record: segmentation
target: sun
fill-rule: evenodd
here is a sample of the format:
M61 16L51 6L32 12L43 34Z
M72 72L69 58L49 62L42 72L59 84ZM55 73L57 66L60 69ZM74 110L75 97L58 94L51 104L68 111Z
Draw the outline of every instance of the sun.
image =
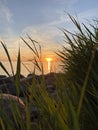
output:
M50 74L51 68L51 62L53 59L49 57L47 57L46 60L48 63L48 71Z
M48 58L50 57L46 58L47 62L51 62L52 60L52 58Z

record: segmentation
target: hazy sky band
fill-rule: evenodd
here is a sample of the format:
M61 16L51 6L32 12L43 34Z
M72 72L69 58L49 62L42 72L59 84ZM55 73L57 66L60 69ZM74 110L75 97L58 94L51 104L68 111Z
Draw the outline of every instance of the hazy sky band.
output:
M26 51L27 49L20 39L20 36L23 36L25 39L26 34L28 33L33 39L38 41L39 42L40 42L44 52L48 55L54 53L52 52L59 48L64 44L63 39L63 37L62 32L58 29L64 27L68 29L72 30L73 28L69 20L64 11L71 13L73 15L77 15L78 16L80 21L86 21L86 19L89 19L98 18L98 0L0 0L0 39L4 41L7 45L7 46L13 56L13 52L16 54L18 50L19 44L20 44L23 57L29 58L32 54L30 50ZM1 46L0 47L0 51L1 55L0 56L0 60L4 59L4 53Z

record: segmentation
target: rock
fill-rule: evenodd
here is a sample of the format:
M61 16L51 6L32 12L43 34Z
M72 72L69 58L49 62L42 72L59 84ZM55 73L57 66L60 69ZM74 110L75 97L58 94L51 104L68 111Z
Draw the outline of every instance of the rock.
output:
M20 80L20 83L26 85L30 85L32 82L32 76L31 76L24 78Z
M0 84L10 83L14 83L16 78L16 75L8 77L1 75L0 80ZM20 74L20 80L26 77L24 77L24 76Z
M1 118L3 122L7 129L8 127L8 125L12 125L11 128L13 127L13 128L15 127L16 128L20 126L21 126L19 119L21 118L25 124L25 105L23 101L19 98L16 96L15 96L8 94L0 94L0 120ZM16 116L16 118L17 122L16 122L14 117ZM1 126L0 125L0 130L1 130Z
M11 83L7 83L0 85L0 89L1 93L7 93L8 94L17 95L16 87L15 84ZM28 90L27 86L23 85L20 85L19 88L19 96L23 97L27 95L28 91Z
M9 78L11 78L11 79L15 80L16 79L16 75L13 76ZM21 73L20 76L20 80L24 78L25 78L25 75L24 77Z
M29 74L27 77L20 80L21 83L23 84L27 83L25 84L31 85L34 78L38 83L39 83L41 79L40 76L33 74Z
M38 108L35 106L31 106L30 110L31 114L31 121L33 122L37 122L38 120L39 115Z
M55 90L56 92L56 87L54 85L50 84L49 83L46 87L48 92L53 93Z
M3 94L0 94L0 101L2 100L6 101L11 100L9 101L14 101L14 103L16 103L24 108L25 106L24 102L18 97L10 94L1 93ZM2 103L0 102L0 106Z
M0 78L0 85L9 83L13 83L13 82L10 77L3 77L5 78Z
M0 89L1 93L5 93L9 94L16 95L16 89L14 84L12 83L7 83L0 85Z
M4 75L0 75L0 79L7 77Z

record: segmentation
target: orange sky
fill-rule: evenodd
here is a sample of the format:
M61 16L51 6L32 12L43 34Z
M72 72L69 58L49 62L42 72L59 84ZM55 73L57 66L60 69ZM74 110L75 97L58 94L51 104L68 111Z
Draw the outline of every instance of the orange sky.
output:
M60 59L55 53L51 52L42 52L42 59L41 57L42 62L45 62L46 60L46 58L52 58L53 60L53 62L59 61ZM24 50L23 52L23 50L19 53L21 53L21 60L24 61L33 60L34 56L33 53L29 52L29 49L26 50L28 51ZM7 57L4 51L2 49L0 57L0 61L8 61ZM12 61L16 61L17 59L18 49L15 53L10 51L10 53L9 51Z

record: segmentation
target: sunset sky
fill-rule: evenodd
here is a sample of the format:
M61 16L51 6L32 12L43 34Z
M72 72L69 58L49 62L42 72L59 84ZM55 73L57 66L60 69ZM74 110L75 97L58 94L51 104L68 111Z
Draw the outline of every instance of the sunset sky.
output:
M87 19L91 20L97 18L98 18L98 0L0 0L0 38L7 46L12 56L16 57L17 55L19 44L21 47L21 53L24 59L30 59L32 55L32 52L23 44L21 38L20 40L20 36L27 39L28 42L28 40L26 34L30 35L33 39L37 41L41 44L43 52L45 53L45 56L53 56L53 52L61 48L61 46L65 44L63 40L64 40L63 34L61 30L63 28L69 29L70 31L74 29L73 28L72 25L65 12L67 12L74 16L78 15L79 21L83 22L87 22ZM5 59L4 54L4 52L0 44L0 60L4 60Z

